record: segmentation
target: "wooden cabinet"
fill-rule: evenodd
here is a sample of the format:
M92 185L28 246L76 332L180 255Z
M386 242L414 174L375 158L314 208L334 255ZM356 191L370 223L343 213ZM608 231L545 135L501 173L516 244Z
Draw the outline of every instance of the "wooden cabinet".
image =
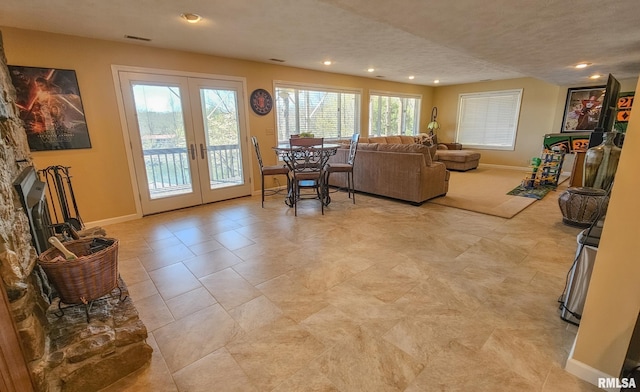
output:
M34 390L32 384L29 371L25 362L19 340L18 334L15 328L9 307L9 302L4 287L0 281L0 391L13 392L29 392Z

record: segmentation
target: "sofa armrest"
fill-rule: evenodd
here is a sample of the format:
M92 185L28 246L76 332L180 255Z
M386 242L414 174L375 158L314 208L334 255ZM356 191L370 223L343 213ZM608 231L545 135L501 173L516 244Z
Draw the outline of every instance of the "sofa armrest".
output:
M446 147L446 149L451 150L461 150L462 148L462 144L458 143L438 143L439 148L441 145Z
M438 162L434 162L429 166L424 167L421 173L422 195L423 200L429 199L446 194L448 190L449 173L444 163Z
M353 171L357 172L354 176L355 189L370 193L378 194L395 198L412 200L420 196L416 193L420 186L415 186L421 181L420 172L425 166L424 155L419 153L406 153L371 151L359 151L356 156L356 160Z

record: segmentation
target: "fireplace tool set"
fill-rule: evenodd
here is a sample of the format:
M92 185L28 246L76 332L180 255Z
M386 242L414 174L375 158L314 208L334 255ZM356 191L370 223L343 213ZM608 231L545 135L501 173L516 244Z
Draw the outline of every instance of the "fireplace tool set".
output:
M84 305L87 321L89 321L89 313L94 301L118 288L120 300L125 300L127 296L123 292L119 285L117 260L118 242L115 238L83 236L87 232L104 235L104 230L97 228L90 230L84 230L84 223L81 219L71 181L70 167L57 165L48 167L38 172L47 184L50 205L52 210L51 217L54 235L47 239L53 247L42 252L39 257L39 262L46 274L58 293L60 298L57 317L64 316L62 304L73 306ZM61 243L58 236L66 242Z
M39 171L47 185L49 200L52 208L53 222L52 226L55 232L63 235L68 238L78 239L77 231L84 228L84 224L80 216L76 200L71 181L71 176L69 172L70 167L57 165L51 166ZM73 207L73 215L70 208Z

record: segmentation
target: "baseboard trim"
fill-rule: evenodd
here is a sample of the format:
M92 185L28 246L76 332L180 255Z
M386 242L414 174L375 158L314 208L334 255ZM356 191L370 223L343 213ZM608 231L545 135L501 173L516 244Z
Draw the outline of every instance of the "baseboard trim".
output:
M583 363L572 358L569 358L565 366L565 370L570 373L579 378L596 386L598 386L598 378L612 378L614 377L601 371L597 369L591 367ZM602 389L611 392L618 392L620 389L612 388L604 388Z
M594 368L584 363L573 358L574 353L578 336L576 335L565 365L564 369L569 373L597 387L599 378L606 378L610 379L620 377L618 376L614 377L600 370ZM619 392L620 388L600 388L601 390L605 390L611 392Z
M525 171L530 171L529 167L512 166L504 165L491 164L483 163L479 163L480 168L481 167L491 168L504 169L512 170Z
M275 191L284 190L288 188L285 186L276 186L278 187L266 188L265 187L265 192L271 191ZM261 196L261 190L255 190L252 192L252 196Z
M89 228L99 226L101 227L113 224L121 223L133 220L142 218L141 214L132 214L128 215L122 216L91 222L85 222L85 227Z

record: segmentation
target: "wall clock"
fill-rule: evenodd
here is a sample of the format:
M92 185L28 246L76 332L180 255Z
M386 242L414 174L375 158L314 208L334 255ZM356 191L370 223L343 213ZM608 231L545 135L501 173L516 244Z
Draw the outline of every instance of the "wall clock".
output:
M260 115L264 115L268 114L271 110L273 106L273 100L271 94L267 91L263 89L257 89L252 92L250 99L250 104L252 109L256 114Z

